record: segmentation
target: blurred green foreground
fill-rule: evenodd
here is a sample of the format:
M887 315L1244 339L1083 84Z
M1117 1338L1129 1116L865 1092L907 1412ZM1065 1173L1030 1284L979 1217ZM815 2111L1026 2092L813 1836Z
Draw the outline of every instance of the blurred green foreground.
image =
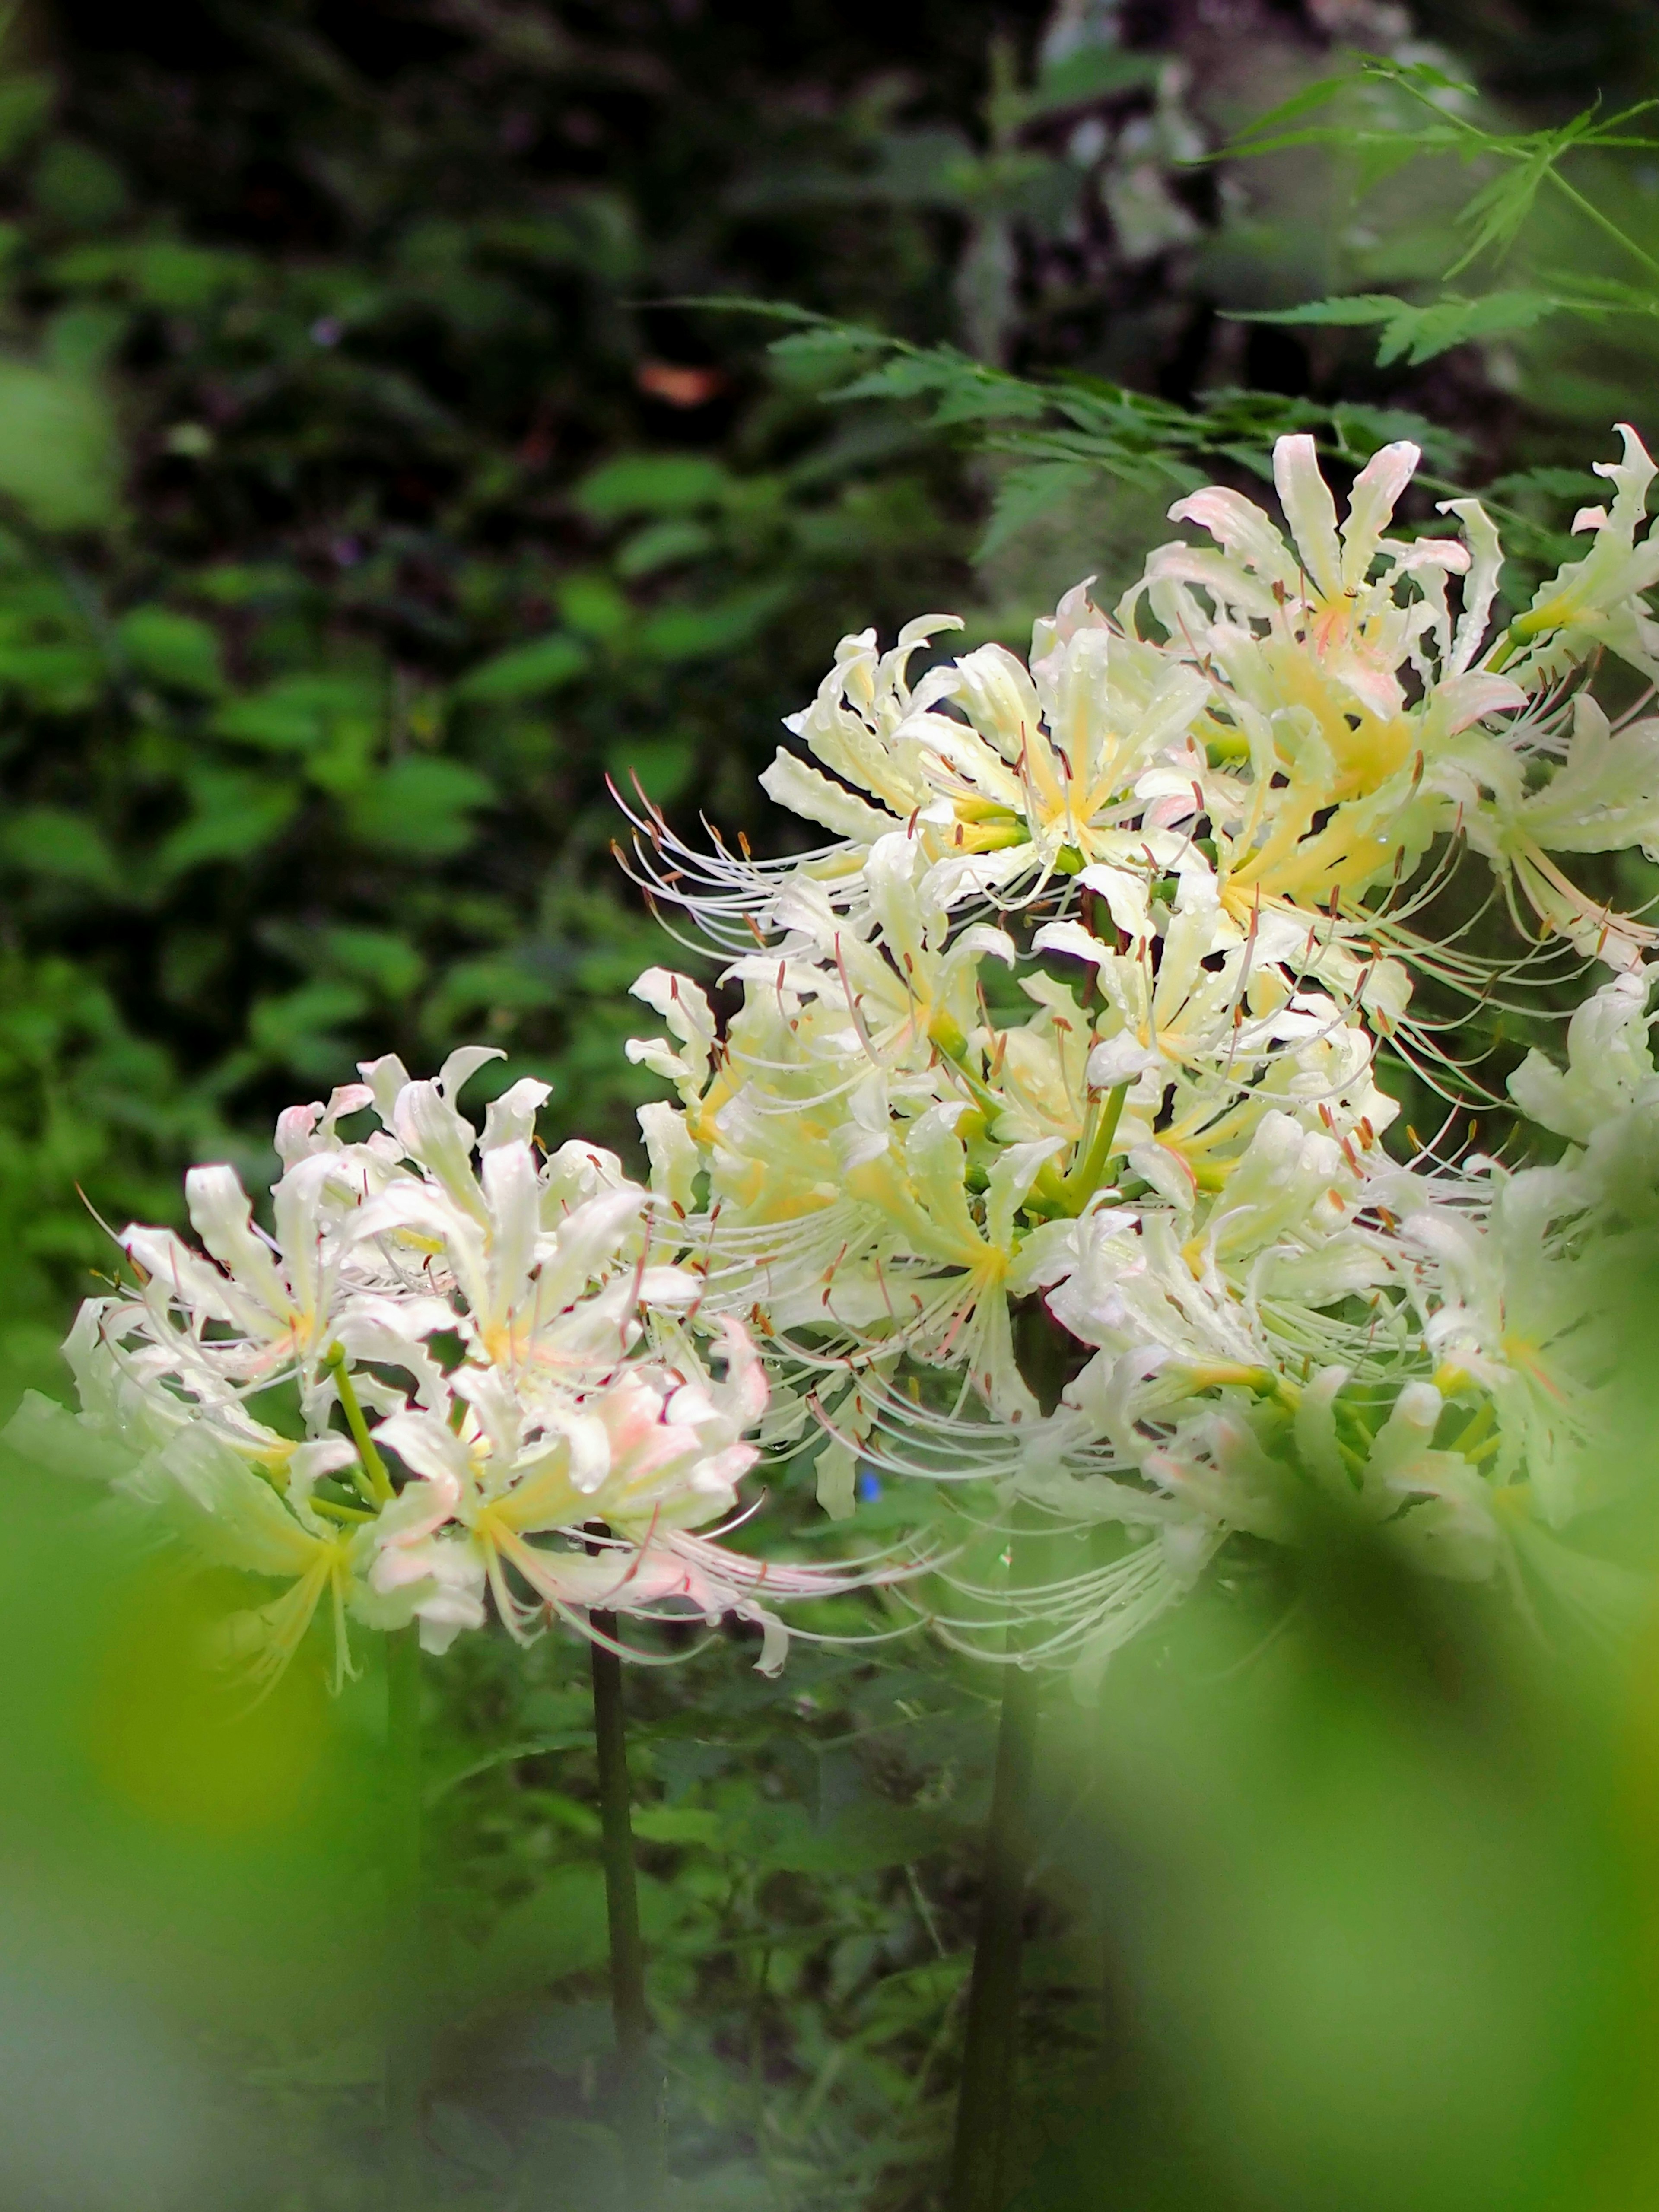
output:
M1041 1765L1042 1902L1029 1961L1021 2208L1593 2208L1654 2201L1659 1971L1659 1620L1616 1657L1590 1656L1401 1582L1362 1554L1316 1561L1294 1595L1222 1589L1114 1668L1098 1711L1051 1710ZM250 1711L211 1663L211 1626L226 1595L129 1552L86 1484L9 1470L0 1650L12 1716L0 1753L0 2204L80 2212L380 2204L380 2054L407 1996L390 1982L378 1794L385 1687L365 1678L334 1704L306 1663ZM971 1696L931 1720L963 1783L957 1802L892 1803L890 1765L848 1807L846 1751L811 1728L850 1700L866 1752L914 1716L916 1675L878 1676L865 1660L790 1676L817 1776L775 1770L734 1796L728 1754L752 1731L757 1707L729 1649L678 1682L641 1733L642 1856L680 2206L932 2203L949 2085L963 1959L947 1942L987 1746ZM428 2202L445 2207L620 2207L619 2164L605 2118L603 1943L575 1661L555 1650L534 1693L568 1738L446 1745L446 1685L428 1670L430 1814ZM880 2000L813 2058L796 2016L860 1978L845 1936L862 1912L866 1948L889 1947ZM544 1863L503 1875L501 1774L517 1771L520 1833L560 1832ZM904 1954L907 1883L937 1943ZM753 1920L730 1917L746 1881Z

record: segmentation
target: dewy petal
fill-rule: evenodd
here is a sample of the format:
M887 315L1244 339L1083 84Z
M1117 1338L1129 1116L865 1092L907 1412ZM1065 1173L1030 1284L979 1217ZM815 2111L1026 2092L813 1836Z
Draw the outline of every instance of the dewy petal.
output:
M444 1062L436 1079L437 1087L446 1100L451 1102L479 1068L491 1061L507 1058L505 1051L500 1047L464 1046L453 1050Z
M393 1108L393 1130L411 1157L431 1170L451 1196L468 1212L483 1219L483 1209L471 1164L477 1134L472 1126L453 1109L435 1081L409 1082L398 1094Z
M1352 593L1366 581L1383 532L1401 496L1422 459L1419 447L1403 440L1381 447L1355 477L1349 497L1347 518L1341 529L1340 585Z
M396 1054L389 1054L374 1060L359 1064L359 1070L385 1127L392 1130L397 1098L411 1079L403 1062Z
M1296 571L1283 538L1264 511L1239 494L1222 487L1209 487L1177 501L1169 510L1170 520L1191 522L1210 532L1228 556L1239 559L1266 580L1290 580ZM1159 550L1171 556L1186 549L1170 547Z
M1315 441L1306 433L1279 437L1273 449L1273 475L1281 505L1307 574L1322 596L1333 599L1342 593L1344 582L1334 498L1319 467Z
M208 1251L276 1318L286 1318L292 1304L270 1250L252 1227L252 1202L234 1168L217 1164L191 1168L185 1178L186 1200L192 1224Z
M487 1154L507 1144L531 1142L534 1139L536 1114L551 1095L551 1085L531 1078L520 1079L487 1105L484 1131L479 1144L480 1154Z

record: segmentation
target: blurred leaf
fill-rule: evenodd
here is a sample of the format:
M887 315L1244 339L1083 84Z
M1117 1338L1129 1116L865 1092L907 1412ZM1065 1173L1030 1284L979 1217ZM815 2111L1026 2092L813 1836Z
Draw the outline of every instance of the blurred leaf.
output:
M557 595L560 613L571 629L602 643L615 640L628 628L633 615L629 603L608 577L594 574L579 574L562 580Z
M465 1782L503 1766L551 1753L584 1747L592 1742L592 1732L591 1723L580 1727L561 1730L480 1752L468 1745L456 1747L441 1759L428 1762L424 1795L427 1804L435 1804L441 1798Z
M696 750L690 743L672 738L634 740L611 748L607 756L607 768L619 786L631 793L636 778L649 799L660 805L670 805L684 793L696 768Z
M949 1832L937 1816L871 1796L851 1803L830 1821L815 1826L798 1804L757 1809L749 1836L732 1838L727 1846L770 1869L819 1875L857 1875L902 1865L927 1855L946 1840Z
M753 639L792 597L789 586L763 586L737 593L710 606L665 608L647 618L639 627L635 641L641 656L669 663L708 659L731 651Z
M500 2182L511 2176L516 2159L512 2144L501 2131L479 2115L458 2104L441 2100L434 2101L426 2116L425 2130L428 2139L446 2158Z
M409 939L388 931L337 925L323 932L321 944L329 960L344 974L370 983L392 999L406 999L416 991L424 975L427 963L421 951Z
M406 757L379 772L346 801L345 817L352 835L362 843L392 854L410 858L435 858L459 853L468 848L475 834L471 811L494 800L494 784L476 769L447 759Z
M50 222L74 230L100 230L118 222L128 210L128 190L121 173L104 155L77 140L64 137L52 140L43 150L33 172L30 187L36 205Z
M663 1844L693 1844L702 1846L718 1846L721 1832L721 1817L713 1810L687 1807L647 1806L635 1809L632 1824L635 1834L643 1841Z
M568 684L584 672L589 660L588 648L576 638L554 632L543 638L499 653L470 672L455 687L456 698L475 703L507 703L544 696Z
M1079 45L1057 62L1046 63L1041 70L1035 89L1023 97L1020 103L1024 113L1033 116L1092 102L1101 98L1145 86L1155 80L1160 64L1154 55L1117 46L1090 42Z
M733 481L720 463L700 456L675 454L632 454L606 463L586 477L570 495L577 510L594 521L610 522L636 514L678 514L721 503Z
M112 416L105 398L94 386L12 359L0 359L0 496L15 502L31 521L48 531L74 531L99 526L112 518L118 486L119 456Z
M103 658L88 640L79 643L48 644L0 643L0 685L12 687L25 696L31 705L46 713L71 714L88 708L103 689L108 672Z
M624 542L616 557L617 572L629 579L642 576L685 560L696 558L710 550L715 540L707 526L687 520L667 520L646 526Z
M210 861L245 859L278 836L294 817L300 802L299 790L291 783L244 771L200 769L191 778L192 816L161 841L155 861L164 878Z
M335 1024L351 1021L366 1011L369 999L362 986L342 981L317 981L281 996L257 1000L250 1010L248 1029L251 1040L258 1051L276 1063L311 1079L325 1080L349 1056L335 1031Z
M0 78L0 161L9 161L44 124L51 112L56 91L55 81L49 74L9 72Z
M604 1874L597 1864L583 1863L556 1868L533 1895L509 1907L498 1920L465 1977L477 1997L500 1996L537 1988L599 1966L607 1958L609 1940ZM661 1885L642 1875L638 1882L641 1925L648 1941L659 1936L673 1918L673 1905Z
M117 625L117 638L138 674L168 688L206 697L218 696L226 686L219 635L208 623L156 605L131 609Z
M109 891L118 886L119 871L115 858L94 821L64 808L42 805L21 810L0 822L0 851L13 866L33 874L76 883L98 890Z
M1455 347L1480 338L1507 335L1528 327L1570 303L1548 294L1516 290L1492 294L1474 301L1449 298L1418 307L1389 295L1349 295L1311 302L1288 310L1249 312L1238 319L1294 325L1382 326L1376 358L1384 367L1404 357L1413 367Z
M569 2119L544 2120L533 2130L516 2176L526 2203L576 2212L626 2212L626 2169L618 2140L612 2131L592 2123ZM744 2212L738 2200L727 2199L732 2212ZM680 2211L677 2188L674 2212Z
M184 244L172 240L157 239L143 241L133 249L127 265L137 293L148 304L164 310L188 312L208 305L228 290L246 289L258 279L258 264L250 255Z
M483 1014L521 1012L556 1005L565 994L566 986L560 977L506 956L491 956L454 963L443 975L423 1009L428 1032L441 1035Z
M328 744L344 723L368 734L378 727L380 712L380 689L374 681L354 676L316 673L283 677L262 691L229 702L216 712L209 726L220 737L276 752L307 753Z
M54 373L82 382L100 376L109 367L130 332L132 318L126 307L102 302L82 302L59 308L49 319L43 332L43 363Z
M1051 513L1096 481L1097 471L1084 461L1056 460L1029 463L1009 469L998 483L991 518L977 550L980 559L989 559L1029 524Z

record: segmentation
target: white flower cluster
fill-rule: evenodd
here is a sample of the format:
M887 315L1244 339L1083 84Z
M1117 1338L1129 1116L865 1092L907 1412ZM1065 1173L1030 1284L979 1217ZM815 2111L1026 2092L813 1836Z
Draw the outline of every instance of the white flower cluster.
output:
M532 1136L548 1086L523 1079L489 1104L482 1136L456 1108L456 1093L495 1049L455 1052L434 1081L412 1081L395 1057L364 1066L364 1081L280 1117L273 1236L254 1225L249 1197L228 1166L195 1168L185 1183L199 1253L168 1230L130 1226L119 1239L139 1287L84 1304L66 1346L82 1409L75 1419L31 1395L9 1431L25 1455L75 1471L94 1460L120 1494L204 1560L282 1585L276 1595L227 1624L231 1652L263 1686L284 1668L320 1607L332 1616L336 1680L350 1667L348 1622L387 1631L418 1620L423 1647L437 1652L485 1620L487 1592L508 1629L521 1638L553 1617L602 1638L592 1613L757 1621L766 1672L782 1664L787 1634L768 1601L833 1594L859 1583L856 1571L761 1562L700 1533L732 1512L769 1397L761 1363L738 1322L699 1318L700 1275L657 1255L653 1194L626 1179L613 1155L573 1142L539 1164ZM372 1107L380 1126L360 1142L343 1139L339 1123Z
M1611 508L1580 514L1595 544L1494 636L1500 546L1477 501L1449 503L1450 536L1386 534L1419 454L1391 445L1358 474L1341 522L1307 438L1281 441L1274 471L1290 535L1232 490L1205 489L1171 509L1213 542L1164 545L1110 617L1079 586L1036 628L1030 665L989 644L908 681L910 659L951 618L911 623L891 653L853 636L763 784L831 841L786 860L691 851L649 810L636 824L642 876L722 956L726 1018L690 976L653 968L634 987L668 1032L628 1048L678 1094L641 1109L650 1188L590 1146L534 1150L541 1085L514 1083L475 1132L454 1099L488 1052L459 1052L429 1083L384 1060L329 1102L283 1116L271 1237L228 1168L196 1170L187 1195L205 1258L167 1231L125 1232L137 1290L88 1304L69 1342L82 1404L70 1437L37 1401L13 1434L39 1456L102 1451L119 1487L208 1557L284 1586L239 1626L250 1663L270 1676L325 1604L347 1665L346 1623L419 1624L429 1649L495 1612L514 1634L608 1611L757 1619L773 1668L785 1637L766 1600L840 1591L890 1571L759 1565L712 1534L761 1445L811 1449L829 1514L851 1516L861 1473L990 1482L995 1526L1038 1520L1075 1564L1042 1582L981 1587L960 1566L932 1615L944 1634L988 1650L1023 1616L1022 1652L1089 1672L1186 1590L1230 1540L1285 1544L1334 1516L1371 1531L1424 1571L1608 1602L1620 1576L1561 1533L1609 1493L1616 1462L1600 1443L1632 1384L1612 1284L1659 1226L1659 1085L1647 1047L1647 927L1582 892L1561 856L1659 846L1659 719L1607 719L1584 680L1602 654L1659 678L1659 629L1643 605L1659 555L1640 530L1654 465L1627 428ZM1376 1078L1384 1049L1442 1085L1460 1080L1455 1039L1413 1006L1414 983L1523 994L1547 964L1613 971L1571 1020L1565 1070L1534 1052L1510 1084L1517 1106L1568 1146L1547 1168L1384 1148L1399 1109ZM1498 968L1433 929L1436 902L1463 854L1485 865L1523 941ZM372 1106L381 1127L350 1142L339 1124Z
M951 619L915 622L884 655L871 633L843 640L831 672L762 782L832 841L787 861L691 850L648 808L635 822L641 878L726 958L726 1020L690 977L653 969L634 987L669 1030L629 1048L678 1093L641 1113L655 1191L705 1262L704 1310L743 1321L763 1348L776 1393L823 1428L817 1492L832 1515L854 1511L856 1474L989 1478L1055 1534L1076 1533L1075 1566L1036 1590L974 1589L938 1623L976 1646L1017 1611L1030 1617L1023 1650L1089 1671L1186 1589L1230 1537L1285 1542L1333 1514L1372 1529L1426 1572L1523 1584L1522 1565L1583 1596L1617 1583L1559 1532L1607 1495L1611 1470L1595 1443L1619 1389L1605 1263L1659 1173L1659 1091L1646 1050L1647 927L1582 892L1560 856L1659 846L1659 719L1607 720L1584 683L1603 653L1659 678L1659 632L1640 596L1659 576L1659 546L1639 536L1653 463L1627 428L1613 506L1576 519L1595 539L1502 635L1492 634L1501 548L1477 501L1448 503L1456 536L1386 534L1419 452L1390 445L1358 474L1342 521L1306 437L1279 441L1274 476L1291 537L1235 491L1201 490L1170 510L1213 542L1163 546L1112 616L1078 587L1036 629L1029 665L988 644L908 681L911 657ZM1499 970L1512 994L1599 959L1613 976L1574 1018L1565 1073L1536 1054L1514 1079L1515 1102L1571 1146L1553 1168L1392 1157L1382 1142L1398 1111L1376 1078L1384 1048L1442 1086L1460 1079L1454 1040L1413 1005L1414 978L1486 991L1493 965L1433 933L1433 902L1465 853L1486 866L1522 941Z

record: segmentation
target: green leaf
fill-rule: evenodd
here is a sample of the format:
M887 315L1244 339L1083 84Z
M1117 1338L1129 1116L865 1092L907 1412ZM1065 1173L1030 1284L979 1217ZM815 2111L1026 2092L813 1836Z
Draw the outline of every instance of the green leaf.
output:
M1098 470L1079 461L1046 461L1019 465L1009 470L998 484L990 519L975 558L987 560L1030 524L1059 507L1098 481Z
M774 585L751 589L707 607L666 607L644 621L635 636L641 656L664 662L683 662L716 657L736 648L757 635L792 595L789 586Z
M1506 498L1534 491L1555 498L1581 502L1599 495L1596 482L1588 471L1540 465L1498 477L1482 488L1482 498Z
M702 456L684 454L625 455L598 468L579 483L570 496L577 510L592 520L605 523L636 514L679 514L723 502L733 480L719 463Z
M606 754L606 767L613 781L625 790L632 790L635 778L649 799L663 806L671 804L684 792L696 768L696 747L687 740L667 738L658 739L628 739L612 746Z
M324 931L320 945L327 960L345 975L371 984L392 1000L406 1000L417 989L427 969L423 955L409 939L392 932L364 927L335 927Z
M308 1079L325 1081L337 1074L351 1057L346 1045L333 1031L334 1024L352 1020L367 1010L368 996L359 985L338 981L317 981L280 996L255 1000L249 1014L248 1032L251 1041L264 1059Z
M1404 356L1413 367L1459 345L1478 339L1506 335L1529 327L1555 311L1560 303L1547 295L1520 290L1490 295L1474 301L1444 300L1425 307L1410 310L1387 326L1376 356L1380 365L1389 365Z
M1376 361L1384 367L1403 357L1413 367L1462 343L1526 329L1565 304L1553 295L1518 289L1487 295L1475 301L1450 297L1418 307L1390 295L1345 295L1307 303L1288 310L1250 312L1232 319L1282 325L1349 326L1382 325Z
M96 232L118 222L128 209L128 187L119 170L100 152L75 138L53 139L43 149L30 185L34 203L49 221L65 228Z
M296 569L275 563L257 564L219 563L198 571L191 580L194 591L217 604L234 606L254 605L262 602L279 604L307 597L311 588Z
M221 641L214 628L200 620L156 605L132 608L117 624L117 635L137 673L167 688L206 697L219 696L225 686Z
M624 543L616 556L617 573L631 580L699 556L710 550L714 542L713 533L706 526L690 520L666 520L645 526Z
M301 801L297 786L242 770L198 770L192 778L193 814L163 841L156 854L156 866L164 876L170 876L209 861L244 859L274 840L290 822Z
M114 857L98 827L86 815L59 807L40 805L9 813L0 823L0 851L12 866L25 872L107 891L117 888L120 873Z
M1288 128L1325 106L1352 86L1354 78L1349 74L1319 79L1251 120L1221 151L1226 157L1243 156L1267 150L1268 142L1276 144L1297 143L1284 137Z
M565 989L559 976L530 967L504 954L458 961L444 974L424 1009L424 1022L428 1033L441 1034L481 1014L526 1012L558 1004Z
M629 601L608 576L591 573L574 574L562 580L556 594L559 611L572 630L601 643L613 641L627 629L634 612Z
M1027 118L1043 114L1154 83L1163 64L1157 55L1098 43L1080 45L1058 62L1043 67L1035 89L1020 100L1021 110Z
M48 319L43 331L42 363L53 373L83 382L95 379L107 368L131 330L132 316L127 307L101 301L77 301L57 309Z
M44 712L67 714L80 712L93 702L104 685L107 672L101 656L88 643L31 644L0 643L0 686L10 687L24 695L30 705Z
M50 113L56 93L55 80L46 72L27 74L8 74L0 82L0 161L9 161L42 125Z
M493 1929L469 1977L477 1995L501 1996L540 1987L602 1965L608 1955L609 1941L604 1875L596 1864L556 1867L535 1894L508 1908ZM661 1885L643 1875L638 1881L641 1924L648 1938L660 1935L674 1916L672 1903Z
M361 737L377 730L380 714L380 681L349 674L315 673L285 676L260 691L228 702L214 716L209 726L216 736L271 751L305 755L319 750L338 738L343 724Z
M1283 310L1241 312L1227 319L1288 325L1346 326L1357 327L1386 324L1407 307L1407 303L1391 295L1354 295L1328 298Z
M0 359L0 497L14 501L35 525L48 531L71 531L97 526L112 519L118 489L120 459L112 416L102 393L89 381L59 374L15 359Z
M562 633L555 633L496 655L470 672L455 685L455 698L471 703L507 703L547 695L571 683L586 670L589 659L589 650L579 639Z
M756 1833L745 1841L733 1838L733 1847L764 1865L781 1870L812 1874L863 1875L903 1864L928 1854L949 1840L950 1832L936 1815L872 1797L855 1802L829 1822L814 1826L797 1804L760 1809Z
M664 1844L681 1844L717 1847L723 1832L722 1816L714 1810L688 1807L648 1806L636 1808L631 1820L635 1834L644 1841Z
M591 1723L489 1748L480 1754L462 1747L430 1764L424 1788L424 1802L434 1805L454 1788L476 1777L522 1759L589 1746L593 1740Z
M252 255L161 240L144 240L131 249L128 267L134 289L146 304L167 311L185 313L208 306L226 293L249 289L260 280L260 264Z
M348 799L345 810L348 826L356 841L390 854L422 859L449 857L466 848L476 834L470 811L489 803L496 794L487 776L468 765L442 758L409 757L392 763Z

